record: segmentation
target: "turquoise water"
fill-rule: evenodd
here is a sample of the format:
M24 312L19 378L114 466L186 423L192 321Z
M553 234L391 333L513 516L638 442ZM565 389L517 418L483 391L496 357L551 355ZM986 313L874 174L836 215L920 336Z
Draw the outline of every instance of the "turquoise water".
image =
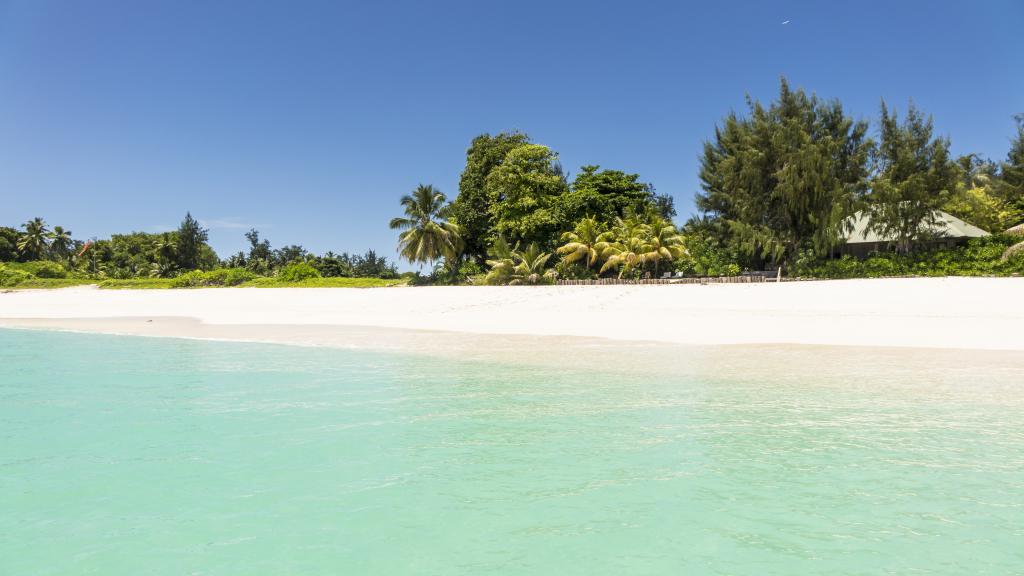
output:
M0 330L0 574L206 575L321 574L1024 574L1024 360L1020 356L938 357L817 350L732 350L673 354L679 369L629 370L593 373L571 363L559 368L314 348Z

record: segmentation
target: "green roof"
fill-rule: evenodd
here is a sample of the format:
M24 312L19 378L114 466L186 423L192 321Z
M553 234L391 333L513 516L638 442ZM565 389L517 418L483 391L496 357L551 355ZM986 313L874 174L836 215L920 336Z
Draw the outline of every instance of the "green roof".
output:
M936 223L930 227L932 232L937 236L947 238L975 238L989 236L989 233L975 226L945 212L938 210L938 218ZM884 237L869 228L869 219L867 214L862 211L857 213L852 217L853 225L853 230L844 237L847 244L891 242L896 239L891 237Z

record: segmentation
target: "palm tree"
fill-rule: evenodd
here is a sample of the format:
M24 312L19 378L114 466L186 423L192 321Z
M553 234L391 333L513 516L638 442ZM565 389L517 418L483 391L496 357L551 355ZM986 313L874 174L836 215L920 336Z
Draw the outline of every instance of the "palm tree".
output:
M514 248L510 248L505 240L499 237L488 251L491 258L486 261L491 268L485 278L485 283L492 285L534 285L552 282L557 276L556 272L546 268L547 263L553 254L544 252L535 243L531 243L525 251L518 250L518 245Z
M487 251L490 258L485 261L490 268L483 282L490 285L504 285L509 283L515 264L514 254L515 250L508 245L504 238L499 236Z
M513 253L516 263L512 270L509 285L516 285L525 284L534 285L553 281L556 275L554 271L546 269L546 264L552 254L544 252L535 243L531 243L525 251Z
M440 258L453 259L461 252L463 245L459 227L455 224L447 221L451 205L446 203L446 196L431 185L419 185L412 194L403 196L400 202L404 209L405 217L394 218L390 222L390 229L404 230L399 237L399 254L411 263L427 264L431 265Z
M41 258L46 251L49 231L46 226L45 221L41 218L37 217L23 224L25 231L18 242L18 249L27 260L37 260Z
M627 273L641 265L645 262L643 255L649 251L646 241L648 234L648 227L633 216L625 219L617 218L616 223L612 230L601 235L600 240L596 245L601 257L605 259L605 263L599 273L618 268L620 279Z
M683 236L678 233L674 225L665 220L658 218L647 226L646 251L641 255L644 262L653 262L655 277L657 277L661 260L673 261L686 254Z
M72 238L72 231L66 230L61 226L55 226L50 234L50 253L55 259L65 261L69 259L74 242Z
M583 261L586 268L590 268L597 262L600 255L597 248L602 232L601 224L591 215L578 222L574 230L563 234L560 240L566 243L557 249L558 254L563 255L563 261L571 263Z

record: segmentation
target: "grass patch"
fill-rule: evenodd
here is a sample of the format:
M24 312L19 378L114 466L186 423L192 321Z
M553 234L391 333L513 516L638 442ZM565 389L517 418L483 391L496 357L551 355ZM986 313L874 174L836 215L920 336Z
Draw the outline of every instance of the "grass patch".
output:
M396 286L407 284L407 279L354 278L345 277L311 278L294 282L290 282L271 277L262 277L240 284L244 287L265 288L288 288L292 287L311 288L372 288Z
M97 284L97 280L74 278L29 278L19 281L15 286L5 287L9 289L54 289Z
M168 289L173 287L174 279L164 278L136 278L134 279L109 279L99 282L100 289Z
M295 282L289 282L271 277L260 277L238 284L239 287L262 288L370 288L396 286L406 284L406 279L352 278L335 277L327 278L311 278ZM209 285L183 286L179 279L151 278L140 278L142 279L105 280L99 283L99 287L103 289L170 289L175 288L186 289L196 287L218 288L223 286ZM86 280L82 283L91 283Z

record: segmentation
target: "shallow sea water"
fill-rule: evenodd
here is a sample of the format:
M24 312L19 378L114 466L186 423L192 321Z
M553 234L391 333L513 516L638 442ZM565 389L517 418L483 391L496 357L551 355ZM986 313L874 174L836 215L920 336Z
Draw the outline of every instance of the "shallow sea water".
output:
M1014 354L876 351L811 348L679 348L654 360L625 346L596 372L570 348L562 365L524 361L484 361L369 351L0 329L0 574L207 575L312 574L1024 574L1024 355Z

